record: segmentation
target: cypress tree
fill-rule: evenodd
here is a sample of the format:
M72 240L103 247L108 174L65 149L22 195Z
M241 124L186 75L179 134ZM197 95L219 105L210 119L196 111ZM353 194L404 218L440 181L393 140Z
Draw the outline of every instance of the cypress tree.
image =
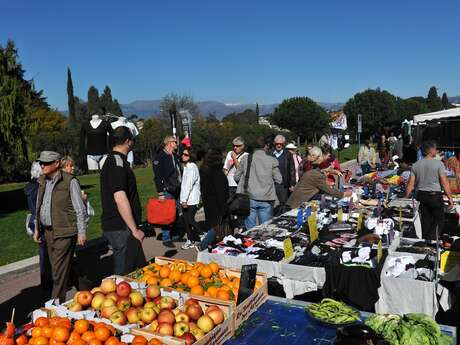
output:
M93 86L91 86L88 90L88 99L87 106L90 117L91 116L99 113L99 92L97 88Z
M426 102L429 109L429 111L433 112L438 111L442 109L442 105L441 100L437 93L437 90L435 86L432 86L429 90Z
M450 103L448 99L447 94L445 91L442 96L441 102L442 104L442 108L445 109L446 109L450 108Z
M258 118L260 114L259 111L259 106L257 102L256 105L256 110L255 111Z
M68 103L69 119L69 123L70 127L74 128L76 125L76 112L75 99L73 90L73 86L71 73L70 68L68 68L67 73L67 87Z
M103 93L100 98L99 101L101 111L103 114L110 113L112 110L112 105L113 101L111 93L111 90L109 86L106 86L104 89Z

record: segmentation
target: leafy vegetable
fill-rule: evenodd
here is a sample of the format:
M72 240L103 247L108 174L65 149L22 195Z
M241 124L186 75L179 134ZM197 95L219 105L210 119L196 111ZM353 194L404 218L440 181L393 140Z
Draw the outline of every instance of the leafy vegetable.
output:
M305 307L311 316L321 321L336 325L342 325L352 323L360 320L360 316L359 312L351 308L343 303L329 298L325 298L319 303L313 303Z

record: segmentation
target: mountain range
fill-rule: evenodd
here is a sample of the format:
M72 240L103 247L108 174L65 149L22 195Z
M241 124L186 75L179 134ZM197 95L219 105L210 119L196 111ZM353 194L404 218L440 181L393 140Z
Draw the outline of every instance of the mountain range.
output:
M256 103L240 104L228 104L217 101L198 101L200 102L195 102L199 109L202 115L207 116L210 114L214 114L219 119L220 119L233 112L241 112L247 109L251 109L255 111L256 107ZM158 115L160 111L160 106L161 100L139 100L126 104L121 104L121 108L125 117L134 114L142 118L147 118L153 115ZM275 103L276 104L259 104L259 111L260 115L266 115L272 113L279 104ZM333 110L340 109L343 105L343 103L318 103L327 110Z

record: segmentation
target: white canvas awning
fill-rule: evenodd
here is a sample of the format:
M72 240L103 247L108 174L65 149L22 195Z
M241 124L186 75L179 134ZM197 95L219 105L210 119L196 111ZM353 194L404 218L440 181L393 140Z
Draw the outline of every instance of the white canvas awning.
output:
M448 109L440 111L435 112L416 115L414 115L413 120L414 124L416 124L422 122L448 118L453 117L460 117L460 108L451 108L453 109Z

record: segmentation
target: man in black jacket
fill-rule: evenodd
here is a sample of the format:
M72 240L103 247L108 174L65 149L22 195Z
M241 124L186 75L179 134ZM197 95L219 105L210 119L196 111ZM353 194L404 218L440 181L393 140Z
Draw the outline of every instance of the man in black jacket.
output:
M282 135L277 135L274 140L275 149L272 154L278 161L279 167L283 180L281 184L275 184L276 192L280 205L280 209L282 210L290 194L293 190L296 184L295 179L295 166L292 155L289 151L284 149L286 141L285 137Z
M160 200L168 199L172 199L176 200L177 209L179 209L178 200L180 194L181 176L181 170L180 163L177 157L174 153L178 149L177 139L173 136L166 136L164 140L164 147L157 154L153 162L154 179L159 197ZM170 248L174 248L171 238L170 230L169 226L162 229L162 237L163 245Z

